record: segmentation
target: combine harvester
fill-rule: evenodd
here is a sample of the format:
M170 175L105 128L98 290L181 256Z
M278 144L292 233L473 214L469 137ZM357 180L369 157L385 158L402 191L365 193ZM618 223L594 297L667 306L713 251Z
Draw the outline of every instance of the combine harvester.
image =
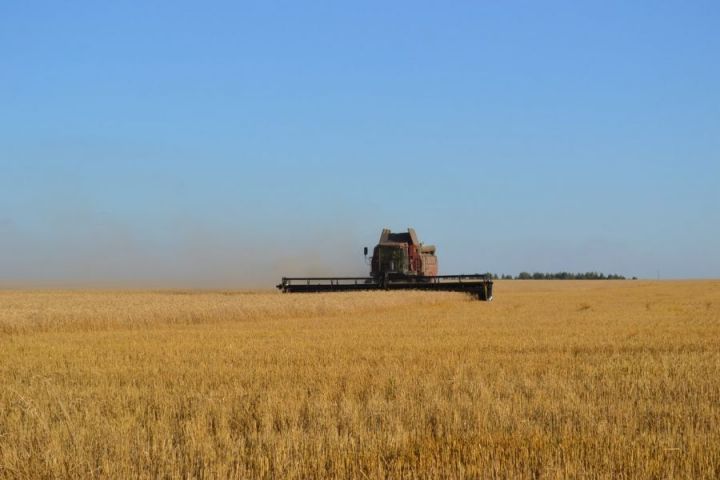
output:
M492 300L493 283L491 278L485 275L475 274L449 275L437 275L438 264L434 246L424 245L419 242L415 230L410 227L406 233L393 233L388 229L383 229L379 243L375 246L370 262L371 268L370 277L283 277L277 288L286 293L328 292L366 290L422 290L463 292L471 294L480 300ZM364 253L367 259L368 249L365 246Z

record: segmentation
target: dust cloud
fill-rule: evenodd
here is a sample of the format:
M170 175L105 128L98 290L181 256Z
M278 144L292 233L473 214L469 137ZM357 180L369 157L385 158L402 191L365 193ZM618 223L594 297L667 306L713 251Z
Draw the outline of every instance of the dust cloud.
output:
M363 243L348 229L337 228L327 229L315 227L295 237L266 229L209 227L205 224L164 225L149 231L143 231L103 215L91 218L55 219L39 226L20 225L7 219L0 222L0 288L120 288L271 289L285 276L363 276L369 271L362 254ZM61 228L54 224L64 222Z

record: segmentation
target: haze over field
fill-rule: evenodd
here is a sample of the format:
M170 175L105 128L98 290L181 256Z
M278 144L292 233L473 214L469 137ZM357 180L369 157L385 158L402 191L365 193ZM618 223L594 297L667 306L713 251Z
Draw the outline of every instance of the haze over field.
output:
M718 277L720 270L717 242L720 237L720 39L719 2L462 2L450 4L366 2L356 6L301 2L115 2L3 2L0 8L0 286L269 287L283 274L362 274L367 272L360 251L376 242L381 228L416 228L422 240L438 245L441 272L598 271L650 278Z

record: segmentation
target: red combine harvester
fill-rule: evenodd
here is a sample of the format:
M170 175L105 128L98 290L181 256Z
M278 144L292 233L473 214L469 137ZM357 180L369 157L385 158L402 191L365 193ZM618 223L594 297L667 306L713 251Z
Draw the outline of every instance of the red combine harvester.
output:
M379 243L375 246L370 262L371 268L370 277L283 277L277 288L286 293L347 291L360 290L396 290L405 289L466 292L481 300L492 300L493 280L486 275L474 274L450 275L438 275L438 265L434 246L424 245L419 242L415 230L410 227L406 233L393 233L388 229L383 229ZM364 248L367 258L368 249Z

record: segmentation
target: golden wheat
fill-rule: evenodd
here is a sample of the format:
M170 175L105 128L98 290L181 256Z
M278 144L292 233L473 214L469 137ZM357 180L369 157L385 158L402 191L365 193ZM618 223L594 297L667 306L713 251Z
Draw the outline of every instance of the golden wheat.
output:
M720 282L497 281L495 302L478 302L459 294L408 292L288 295L259 292L0 292L0 478L172 477L295 478L579 478L720 478Z

